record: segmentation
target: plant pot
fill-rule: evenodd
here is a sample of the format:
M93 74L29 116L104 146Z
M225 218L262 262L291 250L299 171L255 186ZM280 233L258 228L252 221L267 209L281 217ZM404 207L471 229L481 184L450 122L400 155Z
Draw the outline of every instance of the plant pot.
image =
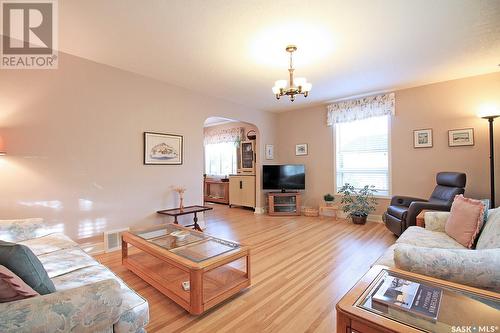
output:
M356 224L364 225L366 223L367 219L367 215L356 215L352 214L351 217L353 223Z

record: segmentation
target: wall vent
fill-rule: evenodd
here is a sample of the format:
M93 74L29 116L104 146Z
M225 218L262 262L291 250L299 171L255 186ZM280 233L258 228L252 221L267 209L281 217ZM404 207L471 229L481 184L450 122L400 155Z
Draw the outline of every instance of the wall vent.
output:
M106 253L116 251L121 249L122 233L129 230L129 228L124 228L126 229L113 230L104 232L104 249Z

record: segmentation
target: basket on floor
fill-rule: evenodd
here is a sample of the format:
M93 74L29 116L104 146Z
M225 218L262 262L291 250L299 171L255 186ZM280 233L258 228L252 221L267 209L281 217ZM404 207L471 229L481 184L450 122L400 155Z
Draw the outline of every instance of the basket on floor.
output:
M303 215L309 217L318 217L319 215L319 210L315 208L314 208L307 207L303 208Z

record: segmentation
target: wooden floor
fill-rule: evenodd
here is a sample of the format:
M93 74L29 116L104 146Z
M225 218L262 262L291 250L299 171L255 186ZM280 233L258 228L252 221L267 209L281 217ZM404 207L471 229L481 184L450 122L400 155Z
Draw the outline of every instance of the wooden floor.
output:
M98 260L109 267L131 287L147 299L150 305L150 322L147 328L148 332L326 332L335 332L335 304L369 268L374 261L395 241L394 237L381 223L369 222L365 226L355 225L343 220L323 219L307 217L272 217L265 215L256 215L251 211L214 204L214 210L206 213L205 218L207 225L206 232L223 238L235 240L250 246L252 257L252 284L250 288L201 316L192 316L121 265L121 252L116 252L97 256Z

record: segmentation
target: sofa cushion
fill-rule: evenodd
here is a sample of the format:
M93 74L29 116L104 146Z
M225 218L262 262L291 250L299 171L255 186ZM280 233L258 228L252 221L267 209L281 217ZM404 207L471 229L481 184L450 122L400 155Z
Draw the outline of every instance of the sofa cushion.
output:
M447 234L465 247L472 248L483 224L485 206L481 201L463 197L463 195L457 195L453 202L448 220L445 226L445 232Z
M118 333L123 332L135 332L140 330L149 322L149 307L147 301L140 296L131 289L119 278L103 265L99 264L87 267L53 278L53 281L58 291L74 288L91 283L108 279L114 279L120 283L123 301L122 303L120 320L114 326L114 332Z
M392 205L387 208L387 213L393 216L398 218L398 219L402 220L405 215L406 215L408 211L408 207L404 206L403 206Z
M396 242L397 243L433 248L443 248L458 249L462 249L465 247L460 244L443 232L432 231L419 227L415 226L411 226L400 236Z
M488 215L488 219L483 229L482 230L476 245L476 249L487 249L500 248L500 208L498 208L489 210Z
M29 219L0 220L0 240L11 242L19 242L25 240L42 236L47 235L50 231L43 222L43 219L39 218L27 218Z
M100 264L94 259L78 247L72 247L72 248L56 251L38 256L39 259L43 265L48 275L51 279L58 276L83 268Z
M27 284L11 271L7 268L1 265L0 266L0 303L8 302L18 300L24 299L35 296L40 295L30 287Z
M495 291L500 293L500 249L473 250L469 249L446 249L421 247L404 244L397 244L394 250L394 259L396 266L401 269L458 283Z
M375 265L382 265L390 267L394 267L395 266L394 259L394 249L396 245L397 244L393 244L380 256L374 264Z
M54 233L42 237L26 240L18 243L25 245L31 249L35 255L39 256L40 255L64 249L66 249L78 246L79 245L65 235L61 233Z
M20 278L33 289L42 295L48 294L54 292L56 290L46 271L40 261L29 248L24 245L0 241L0 264L6 267Z

